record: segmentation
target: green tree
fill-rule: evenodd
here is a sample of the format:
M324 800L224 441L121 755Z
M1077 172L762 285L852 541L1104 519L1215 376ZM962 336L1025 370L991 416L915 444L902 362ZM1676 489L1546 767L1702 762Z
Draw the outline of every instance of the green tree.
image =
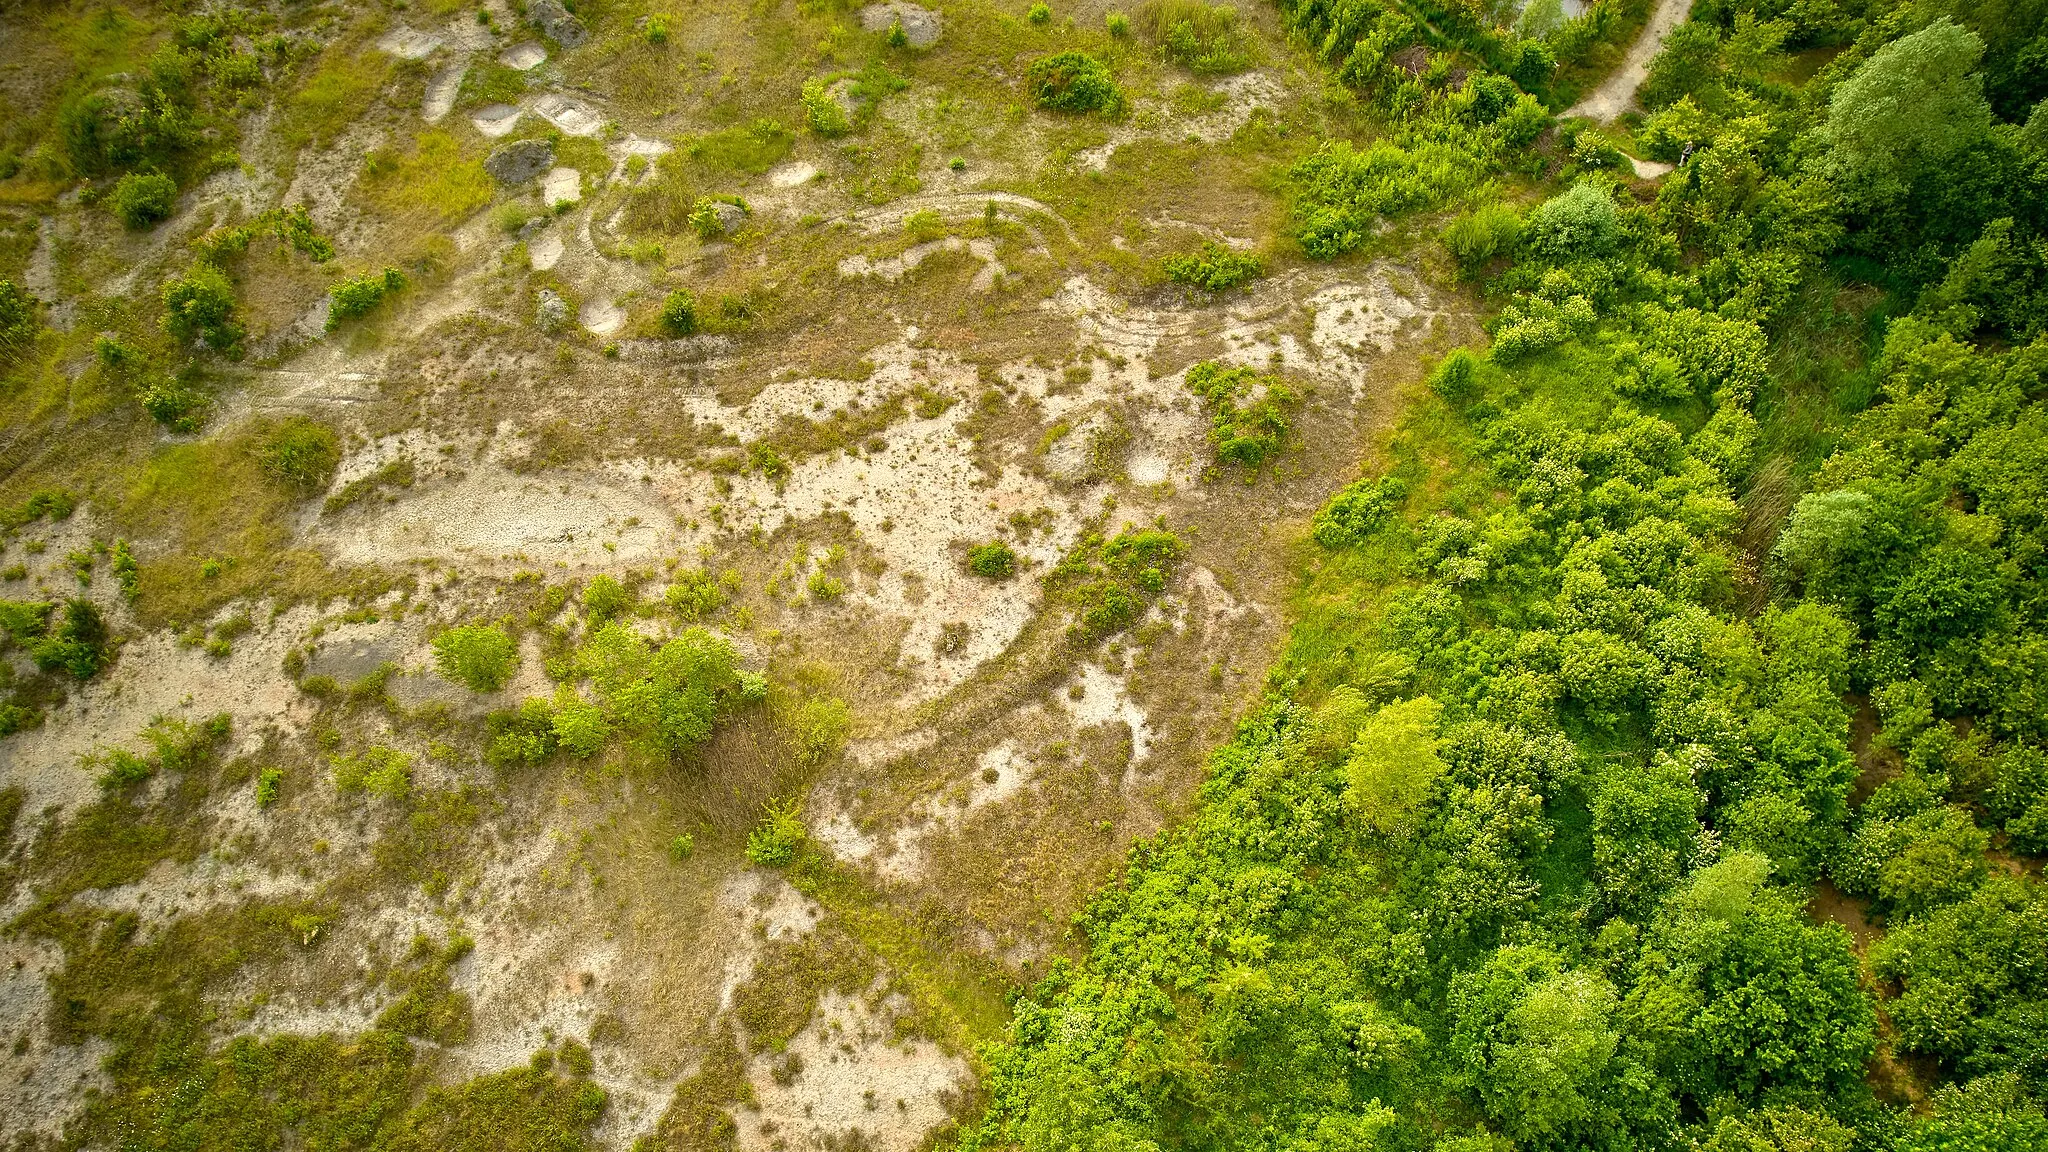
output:
M1369 827L1388 835L1408 831L1431 786L1447 768L1438 751L1441 706L1426 695L1383 706L1360 726L1346 762L1347 798L1360 819Z
M1858 204L1875 205L1895 200L1920 176L1988 135L1993 118L1977 68L1985 51L1983 39L1944 15L1917 32L1882 46L1833 92L1821 138L1828 149L1823 167L1845 197Z

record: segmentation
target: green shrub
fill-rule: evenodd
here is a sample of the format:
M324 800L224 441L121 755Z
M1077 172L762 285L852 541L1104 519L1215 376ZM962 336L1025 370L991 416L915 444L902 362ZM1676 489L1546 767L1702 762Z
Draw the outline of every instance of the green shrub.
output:
M687 569L676 573L669 588L664 592L664 601L685 621L694 622L716 611L727 603L729 595L725 582L715 578L705 569Z
M359 753L334 755L331 759L333 778L337 791L346 794L367 792L393 799L403 799L412 789L412 758L408 753L378 745L373 745Z
M1465 347L1452 350L1427 378L1431 389L1449 403L1462 406L1476 396L1479 388L1478 373L1482 361Z
M279 799L284 775L282 769L273 766L264 768L259 773L256 784L256 799L260 808L269 808Z
M517 708L493 711L486 719L487 736L485 762L494 768L507 769L523 764L538 764L552 754L557 746L556 711L545 698L527 698Z
M1250 54L1239 29L1237 11L1230 6L1211 6L1198 0L1151 0L1144 10L1149 30L1165 58L1198 74L1220 75L1241 71L1251 64Z
M62 612L52 620L54 605L47 603L21 603L0 601L0 624L14 641L23 645L38 668L46 672L63 671L79 681L88 680L113 662L112 640L100 611L90 602L79 598L65 602Z
M1552 261L1561 262L1574 258L1604 256L1613 251L1620 239L1620 222L1615 203L1605 187L1590 180L1580 180L1565 192L1546 201L1530 212L1523 240L1532 251Z
M1291 425L1286 412L1299 400L1295 392L1280 376L1243 367L1226 367L1210 360L1191 366L1185 379L1188 389L1202 399L1211 419L1210 439L1219 458L1255 470L1278 451ZM1257 392L1256 398L1243 402Z
M680 863L688 859L694 852L694 839L690 834L684 833L673 837L668 844L668 852L671 859L676 863Z
M1380 140L1361 150L1343 141L1327 142L1295 165L1290 174L1298 192L1294 208L1296 237L1310 257L1326 260L1358 249L1375 234L1379 221L1433 208L1468 190L1485 171L1468 150L1443 141L1420 140L1407 148Z
M717 239L727 234L723 216L718 209L721 204L731 204L750 214L747 204L735 197L699 197L687 219L702 240L709 241Z
M997 541L976 546L969 550L969 568L977 575L991 579L1007 579L1015 573L1018 561L1013 550L1004 543Z
M730 643L703 628L688 628L655 649L631 627L612 621L592 633L575 654L575 669L588 679L610 725L648 755L675 756L690 752L712 735L719 721L744 699L746 684L737 667L737 656Z
M272 427L258 450L258 456L266 473L296 495L306 496L325 489L332 481L341 456L339 439L330 427L302 417L291 417Z
M846 135L852 128L844 111L824 80L813 79L805 82L801 88L800 102L805 114L806 124L813 133L830 138Z
M1223 244L1212 241L1204 244L1196 253L1167 257L1162 266L1171 281L1211 291L1219 291L1243 285L1263 274L1263 265L1256 255L1236 253Z
M1080 52L1068 51L1034 61L1027 70L1027 89L1036 105L1042 109L1070 113L1113 111L1121 107L1122 97L1112 80L1108 67L1093 57Z
M945 234L945 227L943 219L937 211L928 209L911 212L904 218L903 227L906 234L915 241L926 242L941 239Z
M326 324L330 332L346 320L361 317L377 307L386 297L403 289L408 281L399 269L388 267L379 272L366 273L337 282L330 290L331 302Z
M668 29L665 19L660 16L651 16L648 20L643 33L645 39L648 44L657 46L664 45L668 39Z
M793 800L786 802L770 802L765 808L761 822L748 834L746 856L749 862L758 866L782 866L792 861L807 835L807 830L798 816L798 803Z
M889 47L900 49L908 46L908 37L900 19L892 21L884 35L884 41Z
M1050 22L1053 14L1049 5L1042 0L1036 0L1027 11L1027 20L1033 25L1044 25Z
M1087 642L1104 638L1135 624L1148 604L1163 592L1169 571L1187 554L1186 546L1174 533L1161 529L1126 531L1105 542L1097 533L1086 537L1053 574L1053 578L1067 587L1067 599L1076 607L1078 619L1068 634L1074 641Z
M163 378L146 386L138 396L142 407L155 421L174 432L185 434L196 432L203 426L211 409L211 397L182 375Z
M521 663L517 645L503 629L493 625L466 625L447 630L433 641L437 667L444 676L477 692L494 692L505 685Z
M686 289L678 289L669 293L664 299L660 314L660 321L664 330L672 336L689 336L697 331L698 323L696 298L692 292Z
M167 282L161 294L165 311L162 324L167 333L182 343L199 340L215 351L231 356L239 353L243 330L234 323L236 303L233 285L219 268L204 262L196 262L185 275Z
M558 692L550 727L559 746L576 758L588 758L601 750L613 731L602 708L565 687Z
M41 330L38 314L37 299L9 280L0 279L0 368L11 364L26 354L33 346Z
M1374 480L1359 479L1342 490L1313 518L1311 533L1315 540L1325 548L1336 549L1356 545L1376 533L1390 521L1406 496L1406 485L1396 477L1389 476Z
M1509 205L1489 203L1472 212L1460 216L1444 228L1440 239L1459 266L1461 274L1468 277L1475 274L1494 258L1511 254L1522 230L1522 219Z
M600 574L592 579L586 586L583 593L583 602L586 615L593 624L601 624L633 605L633 597L619 581L608 574Z
M1112 11L1106 14L1105 23L1107 32L1112 38L1121 40L1130 38L1131 32L1131 23L1129 17L1121 11Z
M121 177L107 197L108 207L127 228L136 230L145 229L169 217L175 209L177 197L177 185L171 177L155 172L131 172Z

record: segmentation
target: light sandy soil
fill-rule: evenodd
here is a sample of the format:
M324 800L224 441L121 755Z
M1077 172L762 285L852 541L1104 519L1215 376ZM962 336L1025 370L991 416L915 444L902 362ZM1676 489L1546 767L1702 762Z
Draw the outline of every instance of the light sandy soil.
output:
M1464 318L1406 267L1386 262L1291 270L1221 298L1118 294L1084 273L1059 271L1019 320L1056 333L1032 354L975 363L901 317L849 348L859 370L825 367L747 337L648 338L648 301L752 249L738 241L696 247L678 264L621 258L628 159L667 153L670 141L631 135L599 96L563 90L548 48L477 25L466 10L442 26L392 25L376 45L415 66L402 108L292 157L289 187L222 172L157 231L85 260L101 237L71 214L42 221L28 280L66 318L66 283L130 291L218 213L302 201L352 260L373 248L353 195L364 155L430 120L482 147L537 117L564 134L603 140L609 176L556 168L524 204L573 206L516 238L481 213L436 235L446 274L421 282L380 341L326 335L326 300L302 307L230 372L216 421L315 413L347 430L335 491L404 455L418 479L330 514L313 498L296 514L294 544L417 582L344 621L345 605L246 606L255 626L223 658L136 623L102 579L92 593L129 638L116 667L0 747L0 784L24 788L23 834L96 798L94 752L133 741L154 717L234 717L233 755L300 753L285 801L264 811L246 786L207 799L208 849L80 902L135 914L145 937L194 912L317 894L374 855L394 809L336 793L315 730L338 714L286 675L287 655L344 689L389 666L388 698L341 714L351 749L376 741L414 756L415 788L470 788L495 804L448 894L431 898L416 884L335 918L316 948L216 992L220 1035L364 1030L395 995L377 976L418 935L475 940L451 977L474 1011L471 1040L430 1055L443 1082L524 1064L537 1048L623 1020L624 1039L593 1045L608 1107L598 1142L621 1150L652 1129L716 1032L742 1030L738 1009L777 949L839 937L838 915L726 845L672 861L676 793L730 782L562 762L515 781L484 766L475 751L486 712L549 693L540 626L524 628L519 674L503 692L470 694L430 670L435 629L507 608L513 578L625 575L653 602L681 566L745 572L739 610L716 619L744 660L857 702L847 754L797 791L811 830L885 916L939 909L962 926L942 943L1021 981L1060 947L1065 920L1135 838L1156 831L1185 804L1208 744L1257 683L1280 632L1285 546L1314 505L1351 476L1364 435L1387 413L1395 359L1455 336ZM972 1087L971 1053L909 1032L921 1012L885 971L862 994L824 993L783 1051L748 1056L752 1101L730 1105L740 1147L917 1149ZM1001 301L1015 272L1080 247L1057 205L978 185L1003 174L950 172L936 143L924 155L928 192L866 205L818 176L830 153L799 152L745 186L760 220L827 215L846 238L816 272L866 304L947 273L973 301ZM578 427L609 415L581 364L616 339L605 381L660 397L671 417L733 452L801 423L903 407L871 436L788 460L785 474L707 469L705 461L602 454L560 467L533 467L527 410L460 430L363 426L438 346L481 330L479 361L549 377L544 399ZM23 1051L0 1051L0 1136L56 1132L94 1081L103 1048L49 1048L46 979L63 959L38 941L6 937L0 965L0 1044L27 1035ZM1131 634L1105 646L1061 647L1069 610L1045 580L1086 534L1162 522L1185 532L1198 550ZM1184 383L1195 358L1282 369L1309 393L1316 451L1249 485L1213 474L1207 419ZM1214 110L1183 118L1150 104L1069 163L1110 172L1120 150L1147 136L1220 142L1299 96L1299 78L1264 69L1209 84ZM109 532L83 512L46 536L23 594L65 592L64 553ZM496 58L536 79L519 103L454 111L465 71ZM993 202L1011 236L907 240L905 217L934 211L956 232ZM1017 576L992 582L966 569L966 548L1000 538L1018 554ZM922 140L944 113L924 94L886 103L887 123ZM531 335L536 280L572 302L567 332ZM1246 229L1161 217L1149 225L1249 248ZM837 545L847 590L828 604L804 589ZM998 436L973 423L990 393L1021 416ZM632 623L656 639L681 625L657 612ZM253 118L243 152L260 156L271 131ZM2 913L11 918L36 897L25 884ZM657 133L680 141L706 126L668 124ZM790 752L774 743L759 755L780 771ZM1035 131L1020 133L1020 156L1045 150Z

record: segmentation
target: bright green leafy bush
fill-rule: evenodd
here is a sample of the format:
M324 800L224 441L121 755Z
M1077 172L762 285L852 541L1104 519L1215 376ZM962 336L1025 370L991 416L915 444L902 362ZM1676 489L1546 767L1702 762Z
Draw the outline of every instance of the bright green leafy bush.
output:
M1113 112L1121 107L1123 97L1113 82L1107 66L1095 58L1080 52L1068 51L1035 60L1027 70L1026 87L1033 101L1041 109L1068 113Z
M477 692L493 692L503 687L518 668L520 660L517 644L502 628L487 623L453 627L435 638L433 645L437 667L442 675Z
M400 270L388 267L379 272L369 272L340 281L330 289L330 305L326 325L330 331L345 321L367 315L389 296L403 289L408 281Z
M1210 242L1194 253L1168 257L1161 262L1169 280L1211 291L1219 291L1243 285L1263 275L1263 265L1256 255L1238 253L1219 243Z
M172 178L159 172L131 172L121 177L107 195L107 206L127 228L134 230L144 229L170 217L176 207L177 185Z

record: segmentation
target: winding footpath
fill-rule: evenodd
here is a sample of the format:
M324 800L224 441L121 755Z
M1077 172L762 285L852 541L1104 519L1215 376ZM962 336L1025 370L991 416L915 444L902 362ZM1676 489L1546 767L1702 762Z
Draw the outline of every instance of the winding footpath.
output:
M1565 112L1565 117L1585 117L1600 123L1611 122L1635 105L1636 92L1647 77L1649 67L1669 33L1688 18L1692 0L1658 0L1657 6L1621 66L1598 87Z

